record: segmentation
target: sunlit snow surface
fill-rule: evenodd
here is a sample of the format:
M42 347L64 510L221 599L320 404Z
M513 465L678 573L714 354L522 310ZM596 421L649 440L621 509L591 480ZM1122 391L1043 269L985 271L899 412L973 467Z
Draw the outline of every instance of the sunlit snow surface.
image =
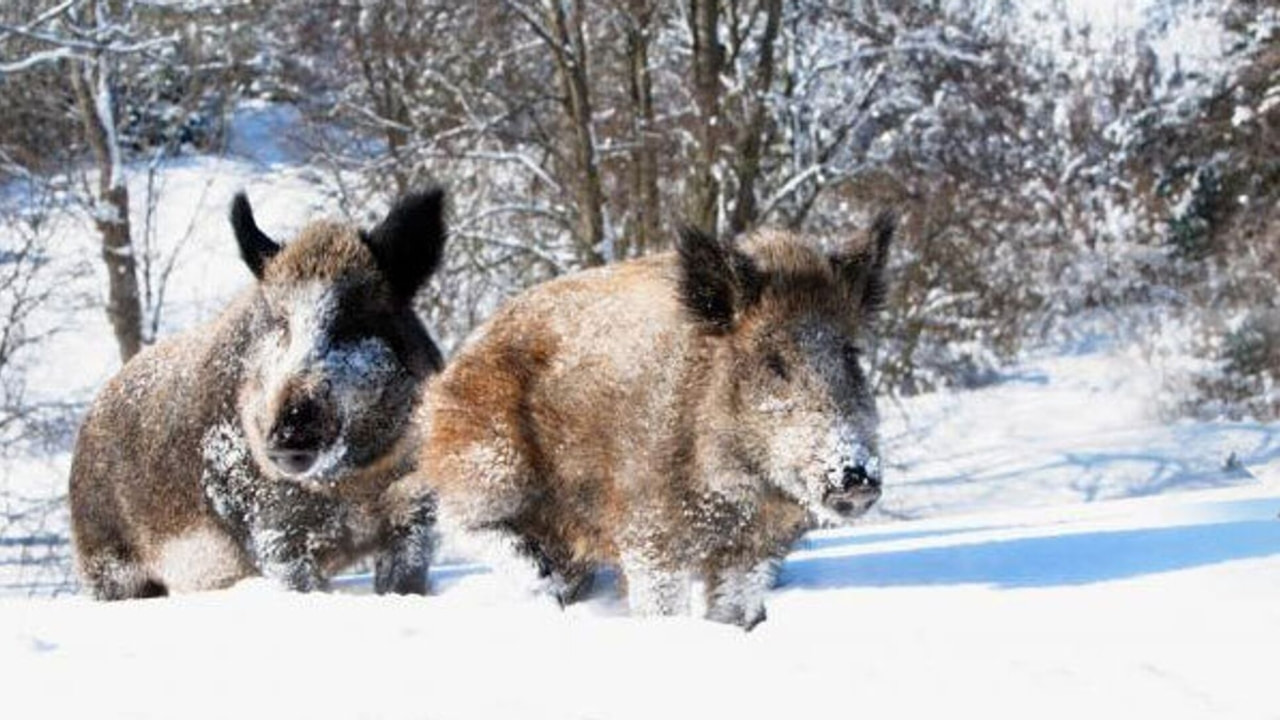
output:
M1010 369L995 385L975 391L924 395L901 402L880 401L889 483L878 513L901 518L917 518L950 513L1144 496L1253 482L1247 468L1263 467L1280 459L1280 423L1164 421L1159 416L1163 377L1135 350L1085 346L1076 351L1049 352Z
M479 568L447 565L434 572L438 596L389 599L356 593L296 595L251 581L226 592L102 605L79 599L0 601L0 664L4 669L4 704L14 717L527 718L782 717L1058 717L1275 718L1274 657L1280 642L1280 487L1269 484L1144 499L816 532L786 561L780 587L769 596L769 619L752 633L691 619L636 620L624 617L608 583L594 597L563 612L547 601L521 598ZM368 589L358 578L348 590Z

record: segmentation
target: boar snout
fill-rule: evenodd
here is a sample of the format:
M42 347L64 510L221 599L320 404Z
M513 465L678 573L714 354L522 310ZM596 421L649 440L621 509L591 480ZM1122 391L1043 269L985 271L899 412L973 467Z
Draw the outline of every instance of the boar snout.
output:
M857 459L842 463L835 471L828 474L828 487L823 499L825 505L843 517L850 518L860 515L870 508L880 497L882 490L881 460L878 456L866 453L859 453Z
M846 465L842 470L841 485L841 490L845 492L856 492L879 491L880 485L880 479L877 473L873 473L866 464Z
M333 443L337 434L337 422L325 392L295 395L287 399L267 437L267 458L284 473L292 476L303 475L313 468L322 451Z

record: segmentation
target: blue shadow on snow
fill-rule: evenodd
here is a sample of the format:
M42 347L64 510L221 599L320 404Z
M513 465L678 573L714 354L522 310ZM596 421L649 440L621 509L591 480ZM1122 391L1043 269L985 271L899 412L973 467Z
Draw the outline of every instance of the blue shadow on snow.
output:
M1271 519L1235 523L1152 528L1004 540L952 546L835 557L788 560L783 566L778 587L809 589L980 584L1006 588L1024 588L1087 584L1192 568L1229 561L1280 555L1280 522Z

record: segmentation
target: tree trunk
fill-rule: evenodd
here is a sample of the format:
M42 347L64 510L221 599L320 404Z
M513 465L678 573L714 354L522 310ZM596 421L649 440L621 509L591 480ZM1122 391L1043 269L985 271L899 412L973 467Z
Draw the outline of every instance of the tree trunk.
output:
M99 174L98 191L95 199L94 220L102 241L102 257L108 273L108 300L106 311L116 339L121 360L125 363L142 348L142 313L135 257L131 240L128 190L124 181L114 115L115 111L111 82L111 59L100 51L94 61L79 61L71 64L70 74L87 140L94 154Z
M365 83L368 99L377 116L377 132L381 133L386 143L387 153L390 157L389 170L396 196L401 196L410 190L410 180L408 175L409 159L405 157L404 148L410 138L404 128L410 124L410 118L403 99L408 94L405 88L396 87L393 81L395 74L391 67L393 53L400 52L391 42L391 25L396 18L388 18L388 10L384 3L364 10L373 16L367 29L358 19L362 10L356 6L351 7L350 22L353 44Z
M715 163L717 158L720 133L720 80L723 58L723 50L718 40L719 0L691 0L689 18L693 49L694 98L698 111L699 124L697 131L699 145L696 151L686 197L685 221L707 233L716 233L718 229L719 184L715 176Z
M126 362L142 349L142 315L136 268L136 262L131 241L131 229L128 217L129 200L127 188L122 184L116 187L105 190L100 201L104 209L95 220L103 242L102 256L109 275L109 295L106 311L115 335L122 362Z
M603 194L592 129L592 110L589 80L587 76L588 57L583 31L585 12L582 0L574 0L571 19L567 17L560 2L551 2L548 11L553 37L553 55L556 59L571 127L574 164L573 181L578 209L577 245L579 260L584 266L600 265L613 259L611 250L606 247L603 214Z
M634 206L632 231L627 234L637 257L662 246L660 231L660 204L657 177L657 159L653 139L654 114L651 76L649 70L649 48L653 9L651 0L630 0L627 37L628 87L632 118L632 138L631 187Z
M766 96L773 84L774 68L774 46L779 33L781 10L781 0L763 0L767 15L764 33L761 39L760 57L751 91L749 115L743 127L737 144L735 162L735 172L737 183L736 199L730 221L730 231L735 234L746 231L757 223L759 213L755 191L756 182L759 176L764 143L766 112Z

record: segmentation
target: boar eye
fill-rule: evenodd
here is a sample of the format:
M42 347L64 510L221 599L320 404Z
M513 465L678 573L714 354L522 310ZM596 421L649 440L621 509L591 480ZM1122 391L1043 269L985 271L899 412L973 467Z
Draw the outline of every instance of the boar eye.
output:
M852 344L846 344L842 349L842 354L844 362L849 370L860 372L861 368L861 350L856 346Z
M273 318L274 324L279 331L282 344L286 345L290 342L291 332L288 315L281 314Z
M765 357L765 365L774 375L783 380L788 379L789 374L787 366L784 360L780 354L776 352L768 352Z
M357 319L349 314L340 314L335 320L329 330L331 338L337 343L344 343L353 342L359 339L363 333L363 329Z

